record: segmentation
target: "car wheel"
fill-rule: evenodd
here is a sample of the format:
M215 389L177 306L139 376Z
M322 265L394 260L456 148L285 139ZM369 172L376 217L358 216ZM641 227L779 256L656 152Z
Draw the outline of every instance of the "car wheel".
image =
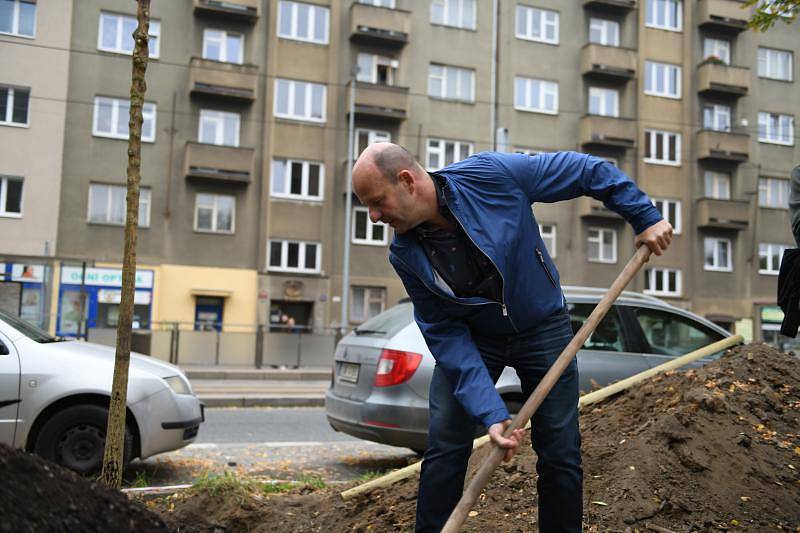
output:
M97 473L102 469L108 413L106 408L94 405L76 405L58 412L44 423L37 437L33 451L46 459L84 475ZM126 426L123 462L123 469L130 463L133 447L133 436Z

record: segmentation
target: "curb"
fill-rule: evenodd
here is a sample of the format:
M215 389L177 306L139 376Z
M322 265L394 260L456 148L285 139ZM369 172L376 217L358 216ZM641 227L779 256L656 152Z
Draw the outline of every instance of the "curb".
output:
M325 403L325 398L320 396L308 397L267 397L215 396L204 396L200 395L198 399L207 407L322 407Z
M258 370L226 370L181 368L190 381L193 380L263 380L286 381L298 380L305 381L330 381L332 374L332 370L302 370L288 369L282 370L278 369Z

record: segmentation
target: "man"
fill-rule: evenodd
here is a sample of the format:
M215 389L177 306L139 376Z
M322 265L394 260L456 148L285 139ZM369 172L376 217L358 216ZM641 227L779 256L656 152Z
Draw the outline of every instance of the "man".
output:
M614 166L596 157L567 152L531 156L484 152L430 174L403 148L388 142L369 145L353 168L354 191L369 211L370 220L389 224L396 230L389 257L414 305L414 317L436 362L430 389L430 420L428 448L424 455L417 504L416 531L440 531L461 496L476 422L486 427L493 442L506 450L506 461L512 457L522 438L520 429L506 439L502 434L510 422L509 412L493 386L505 366L515 367L527 397L573 336L557 272L542 241L530 206L535 202L551 202L587 195L600 199L631 222L636 230L636 245L646 244L659 256L669 245L673 230L643 192ZM580 531L582 514L582 477L577 405L578 397L577 365L574 360L533 417L532 444L537 456L540 531Z
M798 165L791 171L790 182L789 213L792 233L799 248L800 246L800 165Z

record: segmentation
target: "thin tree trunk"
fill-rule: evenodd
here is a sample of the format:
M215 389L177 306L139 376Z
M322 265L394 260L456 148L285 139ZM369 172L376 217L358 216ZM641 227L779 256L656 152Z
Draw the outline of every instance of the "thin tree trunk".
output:
M119 489L122 481L125 435L127 387L130 357L135 287L137 227L138 223L141 152L142 109L146 90L145 75L149 55L148 40L150 9L150 0L137 0L137 13L138 25L133 35L135 43L133 54L132 79L130 103L127 179L127 204L121 298L117 330L117 339L114 372L101 480L106 486Z

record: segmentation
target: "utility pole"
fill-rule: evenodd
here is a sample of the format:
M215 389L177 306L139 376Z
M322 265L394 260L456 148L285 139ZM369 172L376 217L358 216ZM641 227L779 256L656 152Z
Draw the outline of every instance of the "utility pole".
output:
M351 74L349 82L349 108L347 165L346 182L346 197L345 202L346 208L344 230L344 243L342 284L340 336L344 336L349 320L349 285L350 251L352 200L352 177L354 145L355 83L355 78L358 67L356 66Z

